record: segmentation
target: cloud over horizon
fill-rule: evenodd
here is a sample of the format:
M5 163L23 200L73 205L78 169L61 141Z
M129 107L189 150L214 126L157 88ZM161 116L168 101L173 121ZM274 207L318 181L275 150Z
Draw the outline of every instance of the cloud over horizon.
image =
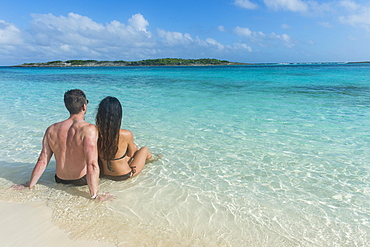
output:
M168 31L158 28L154 32L148 31L149 23L142 14L138 13L133 15L128 19L126 24L115 20L105 24L98 23L88 17L74 13L70 13L66 16L56 16L52 14L31 14L32 19L29 30L21 30L13 24L0 20L0 44L7 45L7 50L17 50L27 60L33 59L34 60L71 59L75 58L82 59L103 59L110 60L123 59L138 60L156 57L171 56L183 56L187 53L176 52L176 48L180 47L186 49L188 56L196 56L196 54L202 54L209 57L220 52L251 52L250 46L243 44L225 45L212 38L207 38L203 40L198 37L192 37L189 33L185 33ZM4 49L0 49L1 54L7 53Z

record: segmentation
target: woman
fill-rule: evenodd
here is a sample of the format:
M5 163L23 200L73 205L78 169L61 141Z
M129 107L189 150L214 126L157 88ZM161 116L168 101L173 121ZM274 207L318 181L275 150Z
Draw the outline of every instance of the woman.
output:
M134 142L134 138L132 132L128 130L120 129L122 116L122 106L117 98L108 96L100 102L96 118L96 124L99 132L98 145L98 151L100 162L101 175L112 180L121 181L137 175L143 168L147 160L151 158L152 156L148 148L144 147L138 150L138 148Z

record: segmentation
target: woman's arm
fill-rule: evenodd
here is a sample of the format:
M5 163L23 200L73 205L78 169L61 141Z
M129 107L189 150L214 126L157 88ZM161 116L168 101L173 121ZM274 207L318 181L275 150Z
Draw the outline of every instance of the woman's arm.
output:
M126 138L125 138L127 141L128 149L127 156L132 157L133 157L136 152L137 152L138 148L136 144L134 142L134 137L131 131L126 130L125 132Z
M121 146L124 142L127 146L127 156L132 157L133 157L136 152L137 152L138 148L136 144L134 142L134 137L132 132L128 130L121 129L120 131L120 135L123 141L124 141L122 144L120 140Z

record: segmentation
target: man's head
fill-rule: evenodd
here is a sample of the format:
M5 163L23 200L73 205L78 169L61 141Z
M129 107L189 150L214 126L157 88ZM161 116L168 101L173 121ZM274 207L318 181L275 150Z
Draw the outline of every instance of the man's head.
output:
M66 107L70 113L71 114L76 114L80 113L83 109L84 104L86 104L89 102L88 101L85 94L82 90L78 89L74 89L67 91L64 95L64 102Z

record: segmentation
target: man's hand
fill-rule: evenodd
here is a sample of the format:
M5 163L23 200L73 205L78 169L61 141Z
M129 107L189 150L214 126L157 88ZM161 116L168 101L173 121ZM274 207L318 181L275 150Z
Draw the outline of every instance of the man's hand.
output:
M107 201L110 201L116 199L116 197L112 195L109 194L109 192L106 192L102 194L97 195L99 196L95 198L97 199L93 199L101 202Z
M14 190L22 190L26 188L29 188L29 182L27 182L23 184L17 184L10 187Z

